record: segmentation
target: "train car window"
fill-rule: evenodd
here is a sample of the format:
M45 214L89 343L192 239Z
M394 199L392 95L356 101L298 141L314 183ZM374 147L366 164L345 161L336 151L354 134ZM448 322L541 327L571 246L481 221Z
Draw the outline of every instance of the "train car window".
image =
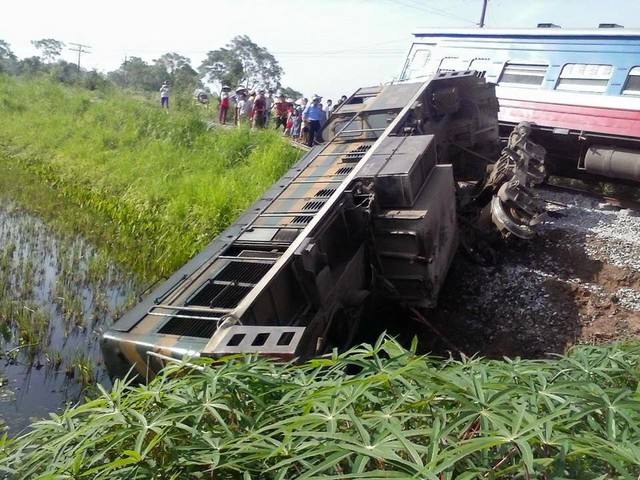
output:
M507 62L498 82L499 85L513 85L529 87L537 87L542 85L545 76L549 65L543 64L529 64L513 63Z
M408 61L407 66L401 80L408 80L418 78L433 73L427 71L426 67L431 57L431 49L416 49L413 53Z
M463 70L467 70L467 62L463 61L457 57L444 57L441 61L438 70L440 72L446 72Z
M582 64L565 64L561 72L556 87L557 90L575 91L596 93L600 93L604 92L611 76L613 69L612 65Z
M640 95L640 66L636 66L631 69L628 75L622 94L631 95Z

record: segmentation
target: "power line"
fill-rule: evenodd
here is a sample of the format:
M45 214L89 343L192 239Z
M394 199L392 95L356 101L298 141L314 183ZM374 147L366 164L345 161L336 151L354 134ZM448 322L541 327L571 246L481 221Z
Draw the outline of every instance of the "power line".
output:
M424 5L418 6L415 4L406 3L400 0L389 0L393 3L407 7L412 8L421 12L452 19L466 22L475 24L475 22L470 19L447 13L447 12L428 5Z
M69 42L70 45L73 45L77 47L75 48L69 48L69 50L78 52L78 61L77 63L78 73L80 73L80 68L81 54L84 53L92 53L84 48L91 48L90 46L86 45Z

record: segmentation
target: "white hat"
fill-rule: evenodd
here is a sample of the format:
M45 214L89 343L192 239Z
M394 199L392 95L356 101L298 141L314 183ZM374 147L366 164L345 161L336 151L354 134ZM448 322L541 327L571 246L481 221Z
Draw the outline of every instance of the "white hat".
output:
M312 101L319 100L323 99L322 98L322 97L315 94L312 97Z
M285 99L285 102L288 103L294 103L294 100L291 98L289 97Z

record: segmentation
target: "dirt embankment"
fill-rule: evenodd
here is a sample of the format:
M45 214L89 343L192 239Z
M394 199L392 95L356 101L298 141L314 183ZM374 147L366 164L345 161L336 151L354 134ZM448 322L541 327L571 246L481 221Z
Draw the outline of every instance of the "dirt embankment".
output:
M499 247L497 263L490 267L481 267L459 254L455 259L440 297L439 308L428 315L429 319L451 343L468 355L476 353L489 357L516 356L539 358L554 353L562 353L571 345L577 343L606 343L621 339L640 336L640 212L614 208L585 197L558 193L542 192L541 196L554 202L547 205L552 215L538 236L530 241L511 241ZM442 350L444 344L431 330L423 330L421 336L424 349Z

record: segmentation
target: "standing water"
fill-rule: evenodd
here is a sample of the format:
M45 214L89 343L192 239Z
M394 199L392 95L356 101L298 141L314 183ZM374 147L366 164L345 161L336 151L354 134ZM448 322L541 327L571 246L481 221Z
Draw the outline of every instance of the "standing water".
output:
M110 382L102 363L99 348L99 336L133 299L134 281L83 239L62 237L40 219L21 210L14 204L3 201L0 207L0 432L7 429L11 435L17 434L35 420L48 417L49 412L59 411L66 405L81 402L91 387L97 383L110 387Z

